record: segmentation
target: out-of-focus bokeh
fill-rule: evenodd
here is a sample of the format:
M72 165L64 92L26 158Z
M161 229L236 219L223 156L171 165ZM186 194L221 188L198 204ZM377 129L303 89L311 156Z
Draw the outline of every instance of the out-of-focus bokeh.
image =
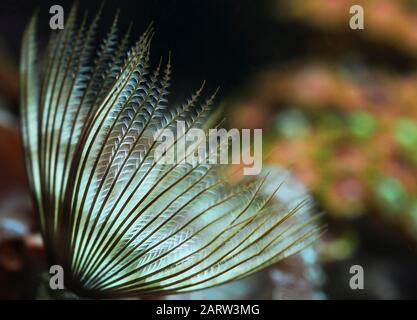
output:
M304 254L246 280L214 289L181 296L181 298L327 298L331 299L358 298L390 299L417 298L417 0L301 0L231 0L183 1L179 0L135 1L108 1L104 6L103 26L109 25L116 8L121 8L122 28L134 21L133 34L139 35L152 20L156 28L152 49L153 60L156 64L160 56L172 51L174 72L171 99L174 104L181 101L207 79L208 91L221 85L218 101L225 106L227 126L240 128L263 128L264 161L286 167L310 190L328 228L321 242ZM50 5L61 4L68 11L73 1L2 1L0 10L0 298L25 298L33 295L37 272L46 266L36 221L26 184L23 159L18 129L18 66L20 41L25 24L37 7L40 15L40 32L46 36L48 30ZM365 273L365 290L352 290L349 285L351 265L362 265ZM349 28L350 6L360 4L364 10L364 30L353 30ZM80 6L96 13L101 1L90 1Z

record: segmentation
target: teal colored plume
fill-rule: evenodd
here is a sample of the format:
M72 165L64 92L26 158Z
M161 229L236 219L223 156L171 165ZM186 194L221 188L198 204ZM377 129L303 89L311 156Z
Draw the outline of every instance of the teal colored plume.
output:
M74 7L66 19L65 29L53 32L46 48L39 48L35 39L36 15L30 22L24 34L21 61L21 122L28 176L50 264L62 265L65 272L65 285L80 295L88 297L117 297L134 295L167 294L202 289L245 277L299 251L316 239L320 232L302 204L280 200L276 187L281 183L276 176L270 175L258 180L231 185L223 180L225 176L221 166L210 164L158 164L155 160L155 149L160 142L153 136L158 129L169 128L175 131L178 120L185 121L187 128L207 128L212 118L210 114L214 96L201 102L201 88L180 107L167 106L167 98L172 64L150 70L149 51L153 31L150 27L132 47L128 47L129 31L119 41L116 17L107 35L99 42L95 37L100 13L90 22L84 16L78 24Z

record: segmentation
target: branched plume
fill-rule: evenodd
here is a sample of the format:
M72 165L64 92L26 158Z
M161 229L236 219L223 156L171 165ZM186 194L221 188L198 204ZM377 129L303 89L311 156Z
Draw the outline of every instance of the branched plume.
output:
M79 294L90 297L107 297L180 292L201 289L241 278L299 251L316 239L320 232L311 219L297 218L301 204L290 207L265 186L281 182L267 177L247 183L230 185L223 180L224 174L218 165L203 163L192 164L179 161L175 164L158 164L155 150L161 142L155 134L160 129L167 128L175 131L179 119L186 124L186 133L192 128L207 128L214 96L202 101L200 88L184 105L176 108L168 107L167 98L171 72L170 59L164 68L161 63L152 71L149 62L149 52L153 31L150 26L132 47L128 50L129 32L118 40L117 15L106 37L99 42L95 37L100 13L90 22L84 16L78 24L75 6L68 16L64 30L53 33L45 50L39 50L35 37L36 15L30 22L24 34L21 63L21 122L28 175L50 263L63 265L66 285ZM180 136L169 147L178 147ZM197 145L186 152L195 152Z

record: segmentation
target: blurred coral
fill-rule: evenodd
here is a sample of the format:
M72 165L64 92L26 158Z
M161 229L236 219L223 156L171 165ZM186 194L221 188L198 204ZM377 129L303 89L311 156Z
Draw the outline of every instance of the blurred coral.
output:
M35 289L30 285L34 280L34 272L43 262L43 247L41 238L36 232L36 224L30 196L27 188L24 167L21 142L19 136L17 122L13 117L0 106L0 150L3 150L0 154L0 225L0 298L6 299L26 297L27 292Z
M329 214L347 216L355 216L373 208L379 213L383 213L388 220L400 225L412 236L416 238L417 224L417 120L417 110L414 106L417 102L417 90L410 90L413 82L417 83L416 74L402 77L377 70L368 73L366 81L357 78L347 70L323 64L313 63L300 65L285 70L271 71L256 81L252 102L257 105L253 118L257 118L256 113L264 114L275 107L276 113L274 120L269 119L261 123L261 127L269 128L266 135L270 136L269 161L291 166L297 176L311 188ZM233 120L232 126L251 127L253 123L233 114L229 117ZM239 104L231 112L237 112L240 108Z
M256 76L247 94L230 108L231 127L264 127L267 138L265 154L270 162L290 166L297 176L308 185L326 212L334 217L351 219L366 213L376 213L386 222L402 228L404 234L417 240L417 101L417 70L410 68L405 72L393 71L387 63L384 67L364 58L366 54L358 47L349 47L346 37L363 37L371 46L363 46L362 50L374 49L371 43L382 43L393 45L403 53L413 56L417 54L416 30L417 12L414 1L361 1L365 14L365 29L358 32L349 30L350 6L358 3L348 0L332 0L320 1L308 0L303 2L291 1L276 1L278 19L295 20L309 27L313 27L325 37L315 36L314 48L309 48L305 55L290 63L277 67L270 67ZM333 34L344 35L337 40L345 50L328 53L320 59L322 43L334 41ZM274 114L273 118L265 114Z
M357 34L362 37L369 41L373 41L393 46L414 56L417 56L417 35L415 27L417 23L417 9L416 2L411 0L399 0L395 1L387 0L363 0L359 2L352 0L306 0L302 1L277 1L276 11L280 18L294 19L299 20L325 32L336 33L342 34L347 32L349 27L349 20L351 16L349 10L351 6L359 4L363 7L365 18L365 27L363 31Z

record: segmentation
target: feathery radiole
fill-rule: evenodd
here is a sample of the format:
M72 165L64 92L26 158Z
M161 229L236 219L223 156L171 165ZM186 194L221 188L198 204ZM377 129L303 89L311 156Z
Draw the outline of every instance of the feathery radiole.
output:
M149 51L153 32L150 26L132 47L128 48L129 32L118 41L117 14L107 35L99 43L95 38L100 12L90 24L85 15L78 26L75 5L69 15L64 29L53 33L45 50L39 50L35 39L36 15L30 22L24 34L21 61L21 123L28 176L50 264L61 264L65 271L65 285L78 294L87 297L114 297L151 294L169 294L205 288L245 277L299 251L316 239L321 231L310 217L299 218L300 205L290 208L278 200L275 191L266 191L273 181L266 176L253 182L231 185L222 179L224 172L220 165L196 163L159 164L154 154L159 141L154 133L163 128L176 129L178 120L185 121L187 130L209 126L214 95L201 103L201 88L182 106L174 108L166 105L171 72L170 60L161 72L161 64L152 72L149 65Z

